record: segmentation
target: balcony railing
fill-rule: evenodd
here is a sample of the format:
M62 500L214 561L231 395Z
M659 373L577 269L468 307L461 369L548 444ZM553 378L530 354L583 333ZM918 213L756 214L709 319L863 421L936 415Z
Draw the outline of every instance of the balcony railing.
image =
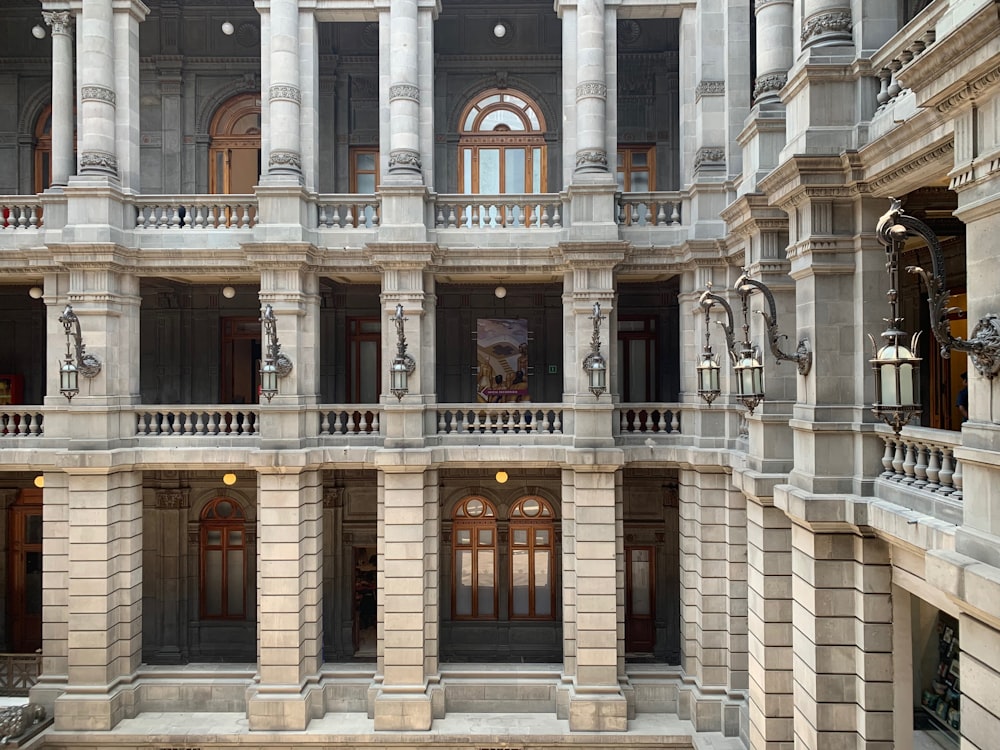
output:
M620 193L616 197L616 218L619 225L640 226L680 226L682 222L681 210L682 212L683 194L679 192L657 192L637 193Z
M557 194L515 194L498 196L441 194L436 197L434 205L435 227L440 230L455 229L524 229L531 230L561 228L563 224L564 209L561 196Z
M437 409L438 435L481 435L485 434L516 435L542 434L561 435L563 428L563 408L561 404L450 404Z
M681 404L630 403L621 405L615 412L620 435L648 434L675 435L681 434Z
M144 406L136 410L136 436L140 438L165 436L210 438L218 436L235 437L254 437L258 435L259 409L242 407L212 405L192 406Z
M320 229L370 230L378 228L380 222L381 202L377 195L351 194L329 194L318 196L316 200L317 210L317 222Z
M17 230L38 229L43 225L42 212L42 205L37 196L0 196L0 231L9 230Z
M215 230L249 230L258 222L257 199L252 195L187 195L183 196L137 196L133 202L136 210L135 229L140 230L202 229Z
M381 413L381 408L374 405L324 405L319 407L319 436L360 435L380 435Z
M909 64L924 53L936 40L936 27L943 13L947 11L947 2L932 2L885 43L871 58L872 69L880 81L880 88L876 97L879 111L886 108L906 89L900 84L900 78Z
M40 410L29 407L22 407L14 409L8 407L0 412L0 440L14 438L42 436L43 432L44 415Z
M962 496L962 463L954 454L955 448L961 446L961 436L959 432L912 426L904 428L901 435L895 436L887 426L879 425L875 427L884 443L884 450L878 466L872 468L877 472L876 494L879 498L951 523L961 523L963 515Z

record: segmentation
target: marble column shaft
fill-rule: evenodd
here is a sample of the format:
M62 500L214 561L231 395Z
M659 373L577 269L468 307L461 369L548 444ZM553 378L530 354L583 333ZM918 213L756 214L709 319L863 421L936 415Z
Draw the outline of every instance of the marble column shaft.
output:
M418 8L416 0L394 0L390 6L390 45L389 50L383 49L382 54L389 53L390 80L389 95L390 123L390 145L389 172L419 176L421 171L419 125L420 96L419 87L419 64Z
M301 103L299 57L300 53L299 36L299 16L297 0L273 0L270 9L269 68L269 87L267 94L269 117L270 150L267 167L268 174L301 175L300 126L300 107Z
M52 34L52 113L51 130L52 144L50 185L66 186L69 176L75 172L74 155L74 108L75 104L73 18L69 11L45 11L42 15Z
M608 158L605 134L607 91L605 55L605 0L579 0L577 7L576 59L577 63L576 116L577 149L575 163L576 172L608 172Z
M115 115L117 97L115 91L113 13L111 0L83 0L78 30L79 38L78 75L80 108L79 159L79 173L118 176Z
M789 0L758 0L755 7L756 21L756 53L757 75L754 85L754 99L756 103L778 101L778 93L787 81L787 73L794 61L794 51L792 42L793 24L793 3Z

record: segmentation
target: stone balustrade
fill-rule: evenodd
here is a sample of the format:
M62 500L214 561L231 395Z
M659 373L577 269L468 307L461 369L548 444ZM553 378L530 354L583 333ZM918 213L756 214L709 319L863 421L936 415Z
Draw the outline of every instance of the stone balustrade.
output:
M616 409L616 418L619 434L624 435L642 434L646 433L655 434L681 434L681 404L631 403Z
M679 192L657 192L631 193L616 194L616 217L618 224L632 226L680 226L683 198L683 194Z
M563 430L563 408L561 404L450 404L437 410L439 436L479 434L517 435L538 434L561 435Z
M37 196L0 196L0 231L39 229L43 224L43 207Z
M44 428L44 414L39 410L28 407L14 408L8 407L0 412L0 440L11 438L43 436Z
M912 489L947 497L954 501L962 501L962 462L954 456L954 449L961 444L961 433L951 431L907 427L899 437L890 433L881 435L885 446L881 462L880 478Z
M319 436L356 435L380 435L381 413L381 408L374 405L324 405L319 407Z
M257 200L254 195L185 195L181 196L143 196L135 198L133 202L136 211L135 230L207 229L212 230L249 230L258 223Z
M318 195L316 200L317 212L317 224L320 229L376 229L380 224L381 201L377 195L341 194Z
M879 111L885 109L906 89L900 79L907 66L924 53L936 40L936 26L941 15L946 9L947 3L931 3L881 47L871 59L872 69L879 80L879 90L876 96Z
M498 196L442 195L436 197L434 204L435 228L440 229L549 229L562 227L564 212L562 197L557 194L515 194Z
M197 406L144 406L136 410L136 437L156 437L161 436L209 438L222 435L228 437L257 436L259 432L260 411L256 408L211 405Z

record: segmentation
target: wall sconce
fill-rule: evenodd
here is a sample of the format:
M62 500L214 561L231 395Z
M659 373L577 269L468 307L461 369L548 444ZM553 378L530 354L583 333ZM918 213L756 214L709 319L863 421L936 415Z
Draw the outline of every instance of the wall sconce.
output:
M768 311L757 311L765 320L770 351L778 364L784 360L796 362L798 371L802 376L810 373L813 356L805 339L800 340L796 351L790 354L781 350L779 343L786 336L778 330L776 306L772 292L764 283L749 278L745 270L733 286L741 298L744 338L737 353L734 332L734 318L732 309L726 299L712 292L710 284L699 300L699 305L705 310L706 326L706 340L701 361L697 367L699 394L709 405L720 394L719 381L719 363L712 353L708 326L711 307L718 302L727 313L727 323L720 323L725 332L728 350L736 377L737 399L746 406L750 414L764 398L763 373L760 350L749 341L749 298L755 290L759 290L767 300Z
M283 378L291 372L293 365L292 361L281 350L276 331L276 318L271 303L266 303L259 322L263 322L265 355L260 369L261 387L261 394L270 402L274 395L278 394L278 378Z
M607 318L601 314L601 308L599 302L595 302L593 308L593 314L590 318L593 322L593 329L590 352L583 361L583 370L588 373L589 389L598 399L606 389L607 364L600 352L600 323Z
M408 377L415 369L415 360L406 352L407 346L404 330L404 323L408 319L404 317L402 304L397 304L395 313L390 319L395 323L397 334L397 352L390 369L390 391L400 400L408 391Z
M955 338L950 333L949 315L957 309L948 307L951 292L947 287L944 261L940 244L934 232L923 222L902 212L899 199L892 199L891 207L879 220L876 231L879 240L885 247L892 267L890 271L890 293L894 293L896 283L892 276L895 271L898 254L908 236L917 236L926 243L932 261L932 270L930 274L920 266L906 266L907 273L919 274L926 286L931 329L940 346L941 357L948 358L952 349L968 354L976 371L985 378L992 379L1000 372L1000 316L990 313L977 322L969 339ZM895 299L890 298L890 303L895 317Z
M80 322L71 305L67 304L63 313L59 318L59 322L63 324L65 332L67 344L65 359L60 365L60 392L69 400L79 392L79 374L89 379L94 378L102 369L101 363L94 355L86 353L81 331Z

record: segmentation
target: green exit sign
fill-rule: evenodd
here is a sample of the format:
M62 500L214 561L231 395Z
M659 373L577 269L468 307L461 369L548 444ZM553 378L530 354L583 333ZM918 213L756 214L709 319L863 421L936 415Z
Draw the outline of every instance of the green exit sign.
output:
M548 374L558 374L558 366L556 365L548 365L548 369L547 370Z

